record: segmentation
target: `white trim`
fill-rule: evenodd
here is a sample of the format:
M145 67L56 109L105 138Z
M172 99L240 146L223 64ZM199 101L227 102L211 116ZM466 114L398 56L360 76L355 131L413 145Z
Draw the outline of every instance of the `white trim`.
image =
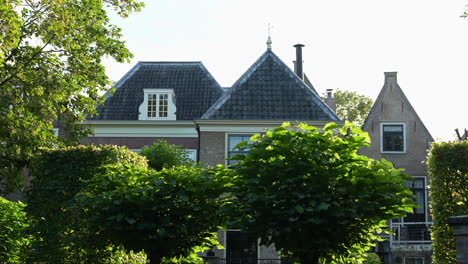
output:
M136 122L114 123L111 122L107 123L96 123L92 124L93 135L89 137L177 137L198 138L198 133L192 121L190 122L178 123L178 121L164 122L166 123L149 121L149 123L145 121Z
M406 141L407 137L406 128L406 123L404 122L381 122L380 125L380 152L382 153L406 154L406 146L407 145ZM386 125L402 125L403 127L403 151L384 151L383 148L383 126Z
M144 93L144 99L142 103L139 107L139 120L176 120L176 107L174 103L175 94L173 89L162 89L148 88L143 89ZM148 95L150 94L163 95L167 95L167 117L159 117L159 104L159 99L156 100L157 103L156 112L158 115L157 117L148 117Z
M218 132L241 133L259 133L263 132L268 129L273 129L278 127L285 122L290 122L286 120L220 120L195 120L194 122L199 126L201 132ZM315 127L320 128L324 127L328 122L322 121L290 121L292 126L296 125L300 123L306 123L310 125ZM339 125L343 125L343 122L335 122Z

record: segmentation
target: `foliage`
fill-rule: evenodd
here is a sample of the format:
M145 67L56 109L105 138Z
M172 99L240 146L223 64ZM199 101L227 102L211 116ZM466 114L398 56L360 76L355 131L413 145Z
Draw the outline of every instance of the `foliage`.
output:
M23 209L25 205L20 202L12 202L0 197L0 263L21 263L21 254L24 247L29 243L29 239L23 235L23 231L29 224Z
M414 206L411 191L402 185L409 177L393 167L391 163L385 160L379 162L357 154L359 148L366 145L370 140L367 134L351 123L347 122L341 129L334 123L327 124L322 131L306 124L291 127L288 122L273 130L268 130L265 135L255 135L250 139L253 143L242 142L239 147L250 148L250 153L244 156L240 155L231 159L241 160L235 167L238 175L235 181L236 189L234 194L239 204L239 215L243 216L240 224L243 229L260 238L262 244L275 244L276 248L285 254L300 259L302 263L317 264L319 259L324 263L349 261L349 257L354 256L355 261L360 261L371 240L376 238L372 231L381 232L386 220L402 216Z
M110 91L110 81L105 74L105 70L100 59L105 56L111 57L120 62L128 61L131 56L121 38L120 29L110 23L107 12L112 9L125 18L131 12L140 10L143 4L134 0L64 0L60 1L42 0L0 0L0 157L0 185L4 186L7 192L22 185L20 169L26 165L39 147L51 147L55 142L76 143L78 138L86 134L88 129L76 123L88 115L95 115L95 104L102 102L103 91ZM52 130L52 122L59 119L68 131L67 138L56 138Z
M105 264L146 264L147 262L147 258L145 253L143 252L134 253L133 251L127 252L124 251L126 250L118 250L108 259L106 263L102 263Z
M75 203L74 195L87 185L88 180L95 174L105 172L104 165L112 164L117 165L136 164L142 167L146 166L146 159L132 152L113 146L79 146L57 149L41 149L34 159L31 166L31 173L33 177L31 189L27 194L28 203L25 210L33 220L29 232L35 236L28 256L35 261L51 263L103 263L102 257L106 257L113 252L107 250L109 243L99 237L89 233L80 215L72 209Z
M448 217L468 214L468 141L462 141L460 142L443 142L433 143L428 159L428 167L430 183L430 204L433 221L433 226L431 232L433 243L433 264L456 264L456 259L455 244L453 234L447 222Z
M164 140L158 140L150 146L146 146L141 150L140 154L144 156L148 159L148 166L154 169L159 171L165 168L170 168L176 166L183 166L192 164L191 158L188 158L186 150L182 146L171 144Z
M370 97L363 95L359 94L355 92L343 90L338 90L335 92L336 104L336 113L341 119L349 121L354 123L359 126L363 124L373 105L373 101Z
M366 256L365 260L361 263L364 264L382 264L382 262L379 256L375 253L367 253Z
M228 191L229 171L221 167L203 169L198 167L176 167L159 171L150 170L136 166L109 166L105 174L95 176L87 187L77 195L78 207L83 209L86 214L85 219L92 225L93 232L98 233L101 239L106 239L122 245L129 250L139 251L143 250L147 253L150 263L160 263L162 259L179 258L189 255L198 246L197 250L201 250L200 246L207 248L215 243L216 234L214 233L226 220L223 207L231 202L230 196L224 194Z

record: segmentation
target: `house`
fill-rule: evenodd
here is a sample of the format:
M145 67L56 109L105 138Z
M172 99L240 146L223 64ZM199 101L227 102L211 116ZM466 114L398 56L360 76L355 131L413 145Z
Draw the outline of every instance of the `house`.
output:
M193 159L208 165L224 164L229 165L227 158L237 153L233 147L239 142L248 140L252 134L277 127L286 121L301 121L320 127L330 122L341 122L332 109L321 100L313 86L302 72L302 44L296 45L296 60L295 71L291 70L271 49L271 41L268 41L266 50L258 59L230 88L222 89L201 62L139 62L117 83L115 93L107 98L104 105L98 109L99 115L86 121L94 131L93 135L83 140L84 143L124 145L135 151L160 139L179 145L190 151ZM219 231L219 239L225 249L215 251L216 256L227 261L246 259L273 259L271 263L279 263L280 259L275 248L259 246L256 238L249 237L243 232L233 227L225 231Z
M386 72L384 85L362 127L364 131L368 132L372 142L371 146L361 149L360 154L379 160L384 158L393 163L396 168L403 168L407 174L412 175L412 180L407 181L407 186L414 192L415 200L419 207L415 209L413 214L409 214L403 218L390 220L390 227L394 234L388 237L387 241L377 243L376 250L387 263L416 264L429 264L431 260L431 243L429 229L432 223L428 208L428 174L425 162L430 143L434 141L432 137L422 121L398 84L396 72Z

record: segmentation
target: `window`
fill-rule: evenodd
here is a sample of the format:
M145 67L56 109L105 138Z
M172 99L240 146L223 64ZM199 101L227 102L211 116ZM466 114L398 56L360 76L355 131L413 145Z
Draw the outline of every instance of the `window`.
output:
M147 96L148 103L147 108L148 113L147 116L153 118L159 117L160 118L164 118L168 116L168 96L170 96L166 93L148 93Z
M197 150L195 149L185 149L186 153L186 155L187 157L195 162L197 161Z
M228 151L227 155L229 159L230 158L238 154L243 155L247 154L249 151L249 149L242 149L242 150L235 148L239 143L247 141L247 143L252 135L253 134L229 134L228 137ZM229 166L236 163L240 161L238 160L228 160L227 162Z
M139 120L175 120L176 118L175 112L176 108L173 102L173 89L144 89L144 100L139 109L140 114L139 116Z
M426 186L424 177L415 178L406 181L405 186L411 189L411 190L415 196L415 201L419 207L414 209L414 213L409 213L404 219L405 222L426 222L425 216L426 210Z
M404 264L424 264L424 259L420 257L405 257L404 260Z
M405 152L405 128L404 124L382 124L381 127L382 134L381 135L381 152Z
M240 263L255 264L257 263L257 250L258 252L257 243L257 239L253 236L245 232L241 231L228 230L226 233L226 264L236 264Z

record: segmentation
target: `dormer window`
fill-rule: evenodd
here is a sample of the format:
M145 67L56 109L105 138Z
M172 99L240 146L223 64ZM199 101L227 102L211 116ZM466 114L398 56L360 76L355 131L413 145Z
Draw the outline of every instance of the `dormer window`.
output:
M404 153L406 150L406 138L405 127L404 123L381 123L381 152L396 153Z
M143 103L139 106L139 120L176 120L176 109L175 105L173 101L174 97L173 89L144 89L144 99Z

